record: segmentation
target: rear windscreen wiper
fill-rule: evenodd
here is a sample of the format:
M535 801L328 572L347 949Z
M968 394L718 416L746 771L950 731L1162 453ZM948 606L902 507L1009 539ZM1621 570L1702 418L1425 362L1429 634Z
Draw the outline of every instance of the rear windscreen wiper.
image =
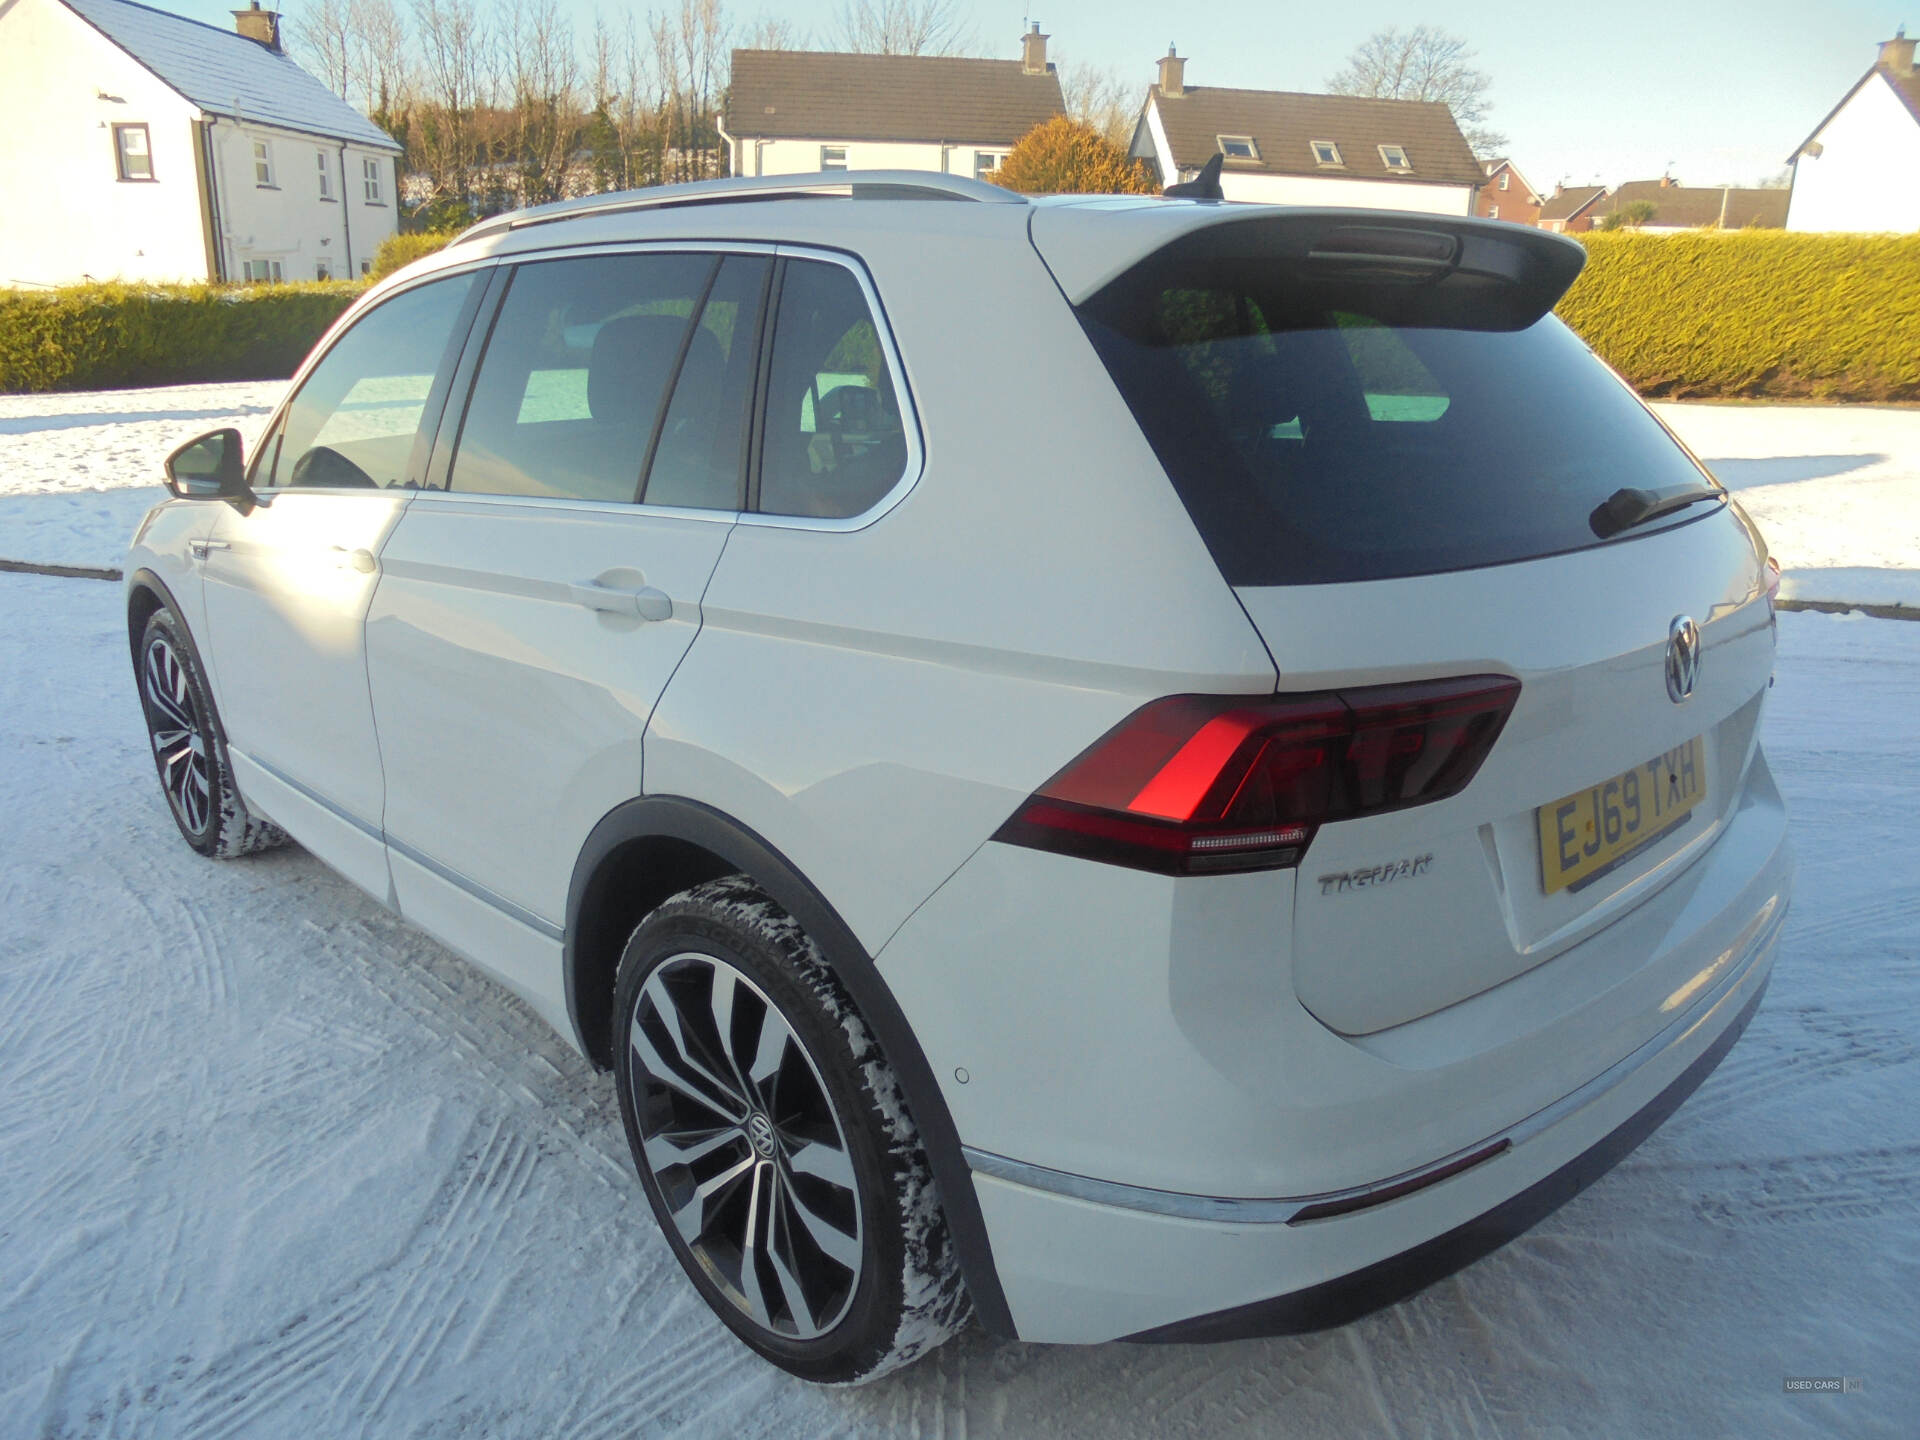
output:
M1634 527L1702 501L1724 499L1725 491L1715 488L1689 488L1661 491L1624 487L1617 490L1590 513L1589 522L1596 537L1605 540Z

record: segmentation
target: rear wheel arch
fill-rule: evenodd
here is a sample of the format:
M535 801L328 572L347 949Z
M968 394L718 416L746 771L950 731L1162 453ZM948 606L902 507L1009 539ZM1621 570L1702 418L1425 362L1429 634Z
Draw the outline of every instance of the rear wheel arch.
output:
M656 796L628 801L598 822L576 862L567 904L563 963L569 1016L582 1046L598 1066L610 1064L614 979L628 937L644 915L673 895L701 881L732 873L745 874L800 924L817 945L871 1028L895 1073L933 1170L976 1314L987 1330L1005 1339L1016 1334L995 1267L988 1236L954 1122L918 1040L873 960L834 908L789 860L755 832L712 807L679 797Z

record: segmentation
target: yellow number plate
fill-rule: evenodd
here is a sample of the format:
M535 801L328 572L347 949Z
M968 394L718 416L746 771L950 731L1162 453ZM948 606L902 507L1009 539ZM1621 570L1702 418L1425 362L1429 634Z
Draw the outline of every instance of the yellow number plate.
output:
M1676 829L1707 796L1703 741L1697 736L1678 747L1602 783L1567 796L1536 811L1545 893L1582 888L1636 851Z

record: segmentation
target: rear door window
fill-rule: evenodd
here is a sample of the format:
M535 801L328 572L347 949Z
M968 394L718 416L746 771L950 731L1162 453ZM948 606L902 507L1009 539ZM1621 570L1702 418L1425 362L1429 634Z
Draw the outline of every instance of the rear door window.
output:
M1382 579L1510 562L1602 544L1590 517L1621 487L1703 489L1713 483L1643 407L1557 319L1547 316L1522 329L1462 329L1410 323L1407 296L1365 284L1300 284L1284 265L1182 263L1126 275L1078 307L1082 323L1230 583L1256 586ZM1696 506L1665 523L1683 523L1707 511Z
M693 254L630 254L534 262L517 267L486 343L449 473L450 491L632 502L637 498L647 453L671 383L718 264L714 256Z
M871 509L904 477L908 454L903 415L876 322L859 281L845 268L832 262L787 260L776 315L764 417L759 509L770 514L846 519Z
M763 256L732 255L724 259L687 348L660 431L642 497L648 505L737 511L743 503L746 441L760 341L760 314L772 260Z

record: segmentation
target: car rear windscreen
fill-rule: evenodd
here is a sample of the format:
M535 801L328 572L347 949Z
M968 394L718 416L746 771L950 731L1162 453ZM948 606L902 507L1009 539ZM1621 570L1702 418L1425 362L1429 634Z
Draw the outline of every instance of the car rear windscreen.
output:
M1603 543L1590 518L1619 489L1702 489L1714 483L1570 331L1550 314L1523 329L1463 329L1406 322L1421 311L1405 286L1303 279L1290 265L1214 261L1143 265L1078 306L1081 322L1228 580L1241 587L1362 581L1470 568L1557 554ZM1698 518L1713 507L1697 505L1627 533L1632 538Z

